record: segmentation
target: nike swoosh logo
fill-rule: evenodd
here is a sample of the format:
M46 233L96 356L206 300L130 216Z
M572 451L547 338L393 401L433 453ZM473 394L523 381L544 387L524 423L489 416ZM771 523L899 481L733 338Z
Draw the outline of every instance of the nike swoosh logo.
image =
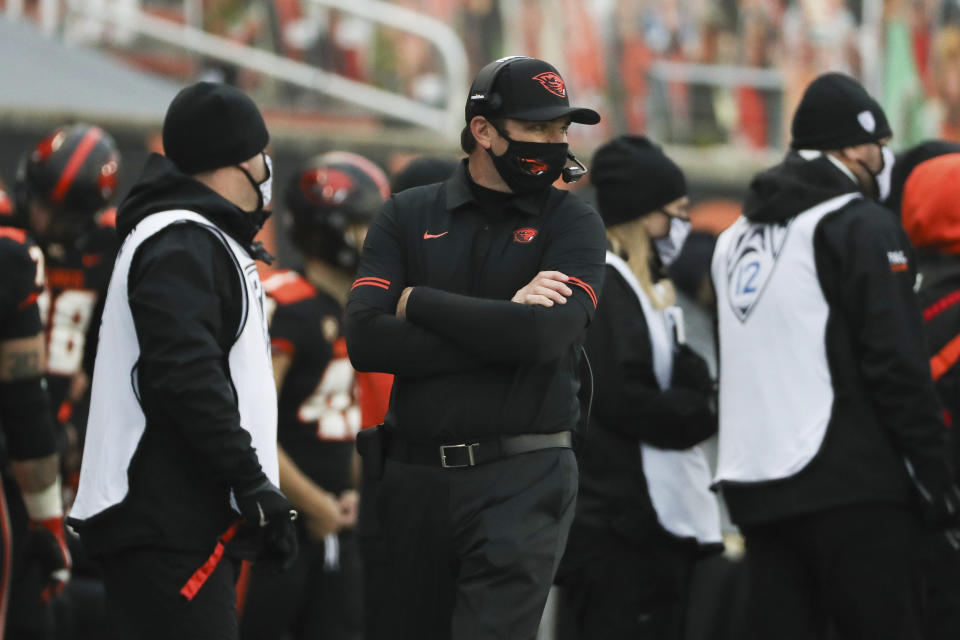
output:
M258 502L257 505L259 511L260 523L259 525L261 528L267 526L268 522L266 518L261 505Z
M448 234L450 232L446 231L445 232L438 234L430 234L429 232L425 232L423 238L424 239L433 239L442 237Z

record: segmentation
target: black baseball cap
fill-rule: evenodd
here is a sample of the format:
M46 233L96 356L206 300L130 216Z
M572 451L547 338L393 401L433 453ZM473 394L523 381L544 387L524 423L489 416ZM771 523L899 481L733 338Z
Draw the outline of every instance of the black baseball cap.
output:
M471 87L465 110L465 117L467 124L477 115L488 117L502 117L528 121L548 121L567 116L572 122L590 125L597 124L601 118L597 112L588 108L570 106L565 83L556 68L544 61L534 58L515 56L498 73L490 92L484 92L480 82L503 60L492 62L479 72Z

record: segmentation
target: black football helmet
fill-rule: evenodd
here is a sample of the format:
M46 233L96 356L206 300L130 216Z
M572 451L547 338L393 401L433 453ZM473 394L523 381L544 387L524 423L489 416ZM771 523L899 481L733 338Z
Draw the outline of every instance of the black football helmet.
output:
M383 171L373 162L358 154L342 151L332 151L309 160L287 185L285 192L285 203L291 217L291 236L295 245L306 255L323 260L346 271L356 270L361 247L353 230L369 225L390 193L389 182Z
M87 124L76 124L59 128L51 133L22 158L18 169L15 193L18 214L25 216L29 211L30 201L37 201L52 212L60 225L73 227L80 223L88 223L110 200L116 191L120 157L115 140L101 128Z

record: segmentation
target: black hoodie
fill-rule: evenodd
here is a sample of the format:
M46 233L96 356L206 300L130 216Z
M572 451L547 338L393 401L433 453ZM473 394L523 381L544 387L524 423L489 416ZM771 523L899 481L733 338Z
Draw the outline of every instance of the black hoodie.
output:
M192 222L167 226L139 246L131 262L128 280L128 297L140 348L138 383L147 428L128 469L129 491L123 502L86 521L74 523L92 554L108 554L125 547L146 545L208 552L237 516L230 507L230 488L241 489L259 484L265 479L247 431L242 428L227 359L242 317L243 290L232 255L211 232ZM177 171L172 162L161 156L152 154L138 183L118 209L117 229L121 239L150 214L182 208L202 215L258 257L266 255L252 239L259 229L258 221L201 183Z
M797 152L791 151L783 162L755 176L750 185L743 212L745 216L753 222L768 223L784 222L820 203L843 194L858 191L858 186L823 154L809 161L805 159Z
M835 396L825 436L812 460L797 473L782 479L756 482L721 482L734 522L746 526L833 507L861 503L907 503L912 493L942 498L950 488L945 445L945 429L939 416L923 339L923 325L913 287L916 275L912 247L898 223L882 206L867 198L856 198L820 220L813 234L813 258L816 276L829 310L824 341L806 348L825 351ZM808 160L796 151L789 153L783 163L758 175L751 183L743 214L753 223L783 224L814 206L841 195L858 191L858 184L824 154ZM791 341L790 326L783 326L783 338ZM915 475L908 474L905 458L915 468ZM720 378L722 402L724 384L738 383ZM917 492L910 491L911 482L924 488ZM759 354L755 366L766 366ZM795 278L806 277L806 272L797 272Z

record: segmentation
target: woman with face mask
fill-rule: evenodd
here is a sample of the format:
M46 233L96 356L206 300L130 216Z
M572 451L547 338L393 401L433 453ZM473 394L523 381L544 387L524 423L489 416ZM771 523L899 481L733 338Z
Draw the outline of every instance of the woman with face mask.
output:
M591 172L609 242L604 292L585 342L594 377L592 412L580 458L581 474L577 510L558 580L577 623L579 639L682 639L689 578L693 564L703 552L721 549L719 505L709 489L710 470L699 444L716 432L716 418L713 406L713 381L704 360L684 344L683 319L675 303L674 287L664 272L680 253L690 227L686 211L688 203L684 173L645 137L621 136L598 149Z

